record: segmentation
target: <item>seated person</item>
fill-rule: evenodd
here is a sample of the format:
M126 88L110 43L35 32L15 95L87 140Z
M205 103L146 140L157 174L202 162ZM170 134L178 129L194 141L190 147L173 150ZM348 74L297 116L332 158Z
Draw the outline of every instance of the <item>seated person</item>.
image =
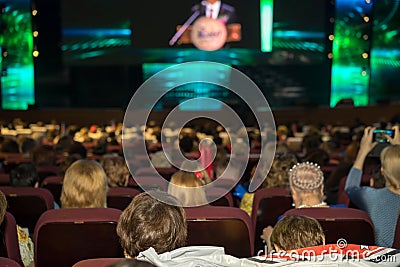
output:
M325 236L322 227L316 219L304 216L288 215L279 221L275 226L270 238L271 246L275 251L279 251L283 250L285 251L298 249L308 247L314 246L325 245Z
M259 262L272 264L271 262L278 264L283 262L288 265L293 266L368 266L376 266L383 262L386 266L396 266L400 259L400 254L395 249L372 246L367 246L351 244L347 244L345 240L339 239L336 244L325 244L325 237L321 226L318 221L312 218L304 216L288 215L278 222L275 227L270 238L272 249L270 254L253 258ZM387 255L394 255L389 261Z
M176 198L161 191L157 191L160 200L168 199L168 202L177 203L174 207L154 198L147 193L142 193L136 196L129 205L122 213L117 226L117 231L122 247L127 258L135 258L139 253L152 247L158 253L162 253L173 250L177 248L185 246L187 237L187 229L185 212Z
M181 201L184 207L199 206L208 204L204 188L202 188L203 185L197 176L193 172L179 171L173 174L170 182L168 188L168 193L174 196Z
M370 151L375 147L377 143L373 141L373 132L376 128L368 127L366 128L360 144L360 148L357 157L351 170L350 171L346 181L345 190L352 202L359 208L367 212L371 218L375 228L375 240L377 246L391 247L393 243L396 224L399 212L400 202L400 135L399 126L394 127L395 132L394 139L387 135L387 138L392 145L388 146L382 151L380 156L381 160L381 171L386 181L385 188L375 188L364 186L360 187L364 163Z
M106 208L107 202L107 194L108 188L106 175L103 169L99 163L93 160L78 160L71 165L67 170L64 177L61 198L62 208Z
M123 157L119 156L109 155L104 155L101 161L101 164L106 174L108 181L108 186L111 187L125 187L128 185L128 181L130 173L125 161Z
M313 163L306 162L304 163L299 163L295 165L290 169L289 174L289 178L290 188L292 195L293 200L293 204L295 208L313 208L317 207L322 208L328 208L329 206L324 201L324 184L323 186L324 177L323 173L318 165ZM267 242L268 247L271 248L271 247L268 243L273 229L271 225L263 229L263 235L260 235L262 239Z
M39 177L35 167L32 163L22 163L17 167L10 172L10 185L16 187L32 187L37 188L39 185Z

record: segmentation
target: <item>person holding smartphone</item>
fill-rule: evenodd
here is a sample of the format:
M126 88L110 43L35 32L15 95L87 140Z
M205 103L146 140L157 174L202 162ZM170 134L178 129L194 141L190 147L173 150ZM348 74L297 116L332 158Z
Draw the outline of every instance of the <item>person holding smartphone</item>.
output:
M380 157L381 163L381 170L386 182L384 188L375 188L364 186L360 186L362 176L362 172L365 160L369 153L378 143L373 139L375 128L371 127L367 127L361 140L359 152L353 165L348 175L345 187L345 190L352 202L359 208L367 212L371 218L375 228L375 241L376 245L384 247L392 247L397 219L400 211L400 137L399 126L393 127L394 133L393 137L386 134L385 136L391 145L387 146L381 153Z

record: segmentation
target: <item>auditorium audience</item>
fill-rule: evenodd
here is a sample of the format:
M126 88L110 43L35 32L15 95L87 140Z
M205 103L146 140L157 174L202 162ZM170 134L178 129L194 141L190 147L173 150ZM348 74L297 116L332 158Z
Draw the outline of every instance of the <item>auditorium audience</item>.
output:
M370 152L377 144L373 139L373 131L376 129L372 127L367 127L361 140L359 152L352 168L349 173L346 181L345 190L352 202L359 208L367 212L371 218L375 228L375 237L376 245L387 247L391 247L394 240L394 235L400 204L400 137L399 126L395 126L394 129L395 132L394 137L386 136L391 145L387 147L382 151L380 156L381 162L381 171L386 181L385 188L375 188L364 186L360 186L364 163Z
M93 160L78 160L71 165L67 170L64 177L61 198L61 202L62 208L106 208L107 200L107 194L108 188L106 175L103 169L99 163Z
M179 171L172 175L170 183L168 187L168 193L174 196L179 200L180 200L184 207L195 206L199 206L207 204L207 200L204 188L202 183L194 172Z
M34 246L32 241L30 238L28 233L19 226L17 224L17 231L18 239L20 254L22 261L25 267L29 267L27 266L33 267L34 257ZM3 223L8 204L5 196L3 192L0 191L0 225ZM4 238L4 234L1 230L1 240L3 246Z

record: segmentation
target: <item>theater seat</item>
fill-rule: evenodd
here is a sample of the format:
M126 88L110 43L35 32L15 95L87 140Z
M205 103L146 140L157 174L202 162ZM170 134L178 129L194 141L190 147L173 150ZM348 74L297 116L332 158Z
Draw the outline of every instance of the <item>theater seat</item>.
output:
M88 259L80 261L74 264L72 267L108 267L111 265L123 260L123 258L98 258L96 259Z
M350 208L302 208L300 209L292 209L284 213L285 216L290 214L295 215L299 215L311 217L317 219L323 228L325 235L327 244L336 244L341 239L345 239L348 244L375 245L374 226L368 214L362 210Z
M8 206L7 210L13 215L18 225L24 228L28 228L30 233L33 233L36 223L40 216L46 211L54 208L54 199L51 193L47 190L42 188L22 187L16 187L6 186L4 187L0 187L0 191L2 191L7 198Z
M5 267L22 267L25 265L22 265L13 260L8 258L0 257L0 266Z
M262 235L263 229L269 225L274 226L281 215L288 210L292 208L292 198L289 189L283 188L263 188L256 191L254 197L251 217L253 225L253 229L255 233L255 251L256 253L261 250L264 250L264 245L260 236Z
M69 267L81 260L100 257L109 258L123 258L123 250L120 245L116 230L117 223L121 213L120 210L108 208L66 208L64 209L50 210L44 213L40 218L35 229L34 239L35 251L35 267L48 267L52 266L63 267Z
M249 257L254 255L254 235L252 230L251 221L248 215L241 209L233 207L207 206L201 206L203 207L185 208L188 227L188 246L197 245L205 245L220 246L224 247L227 254L239 257Z
M140 194L140 191L136 189L127 187L110 187L107 193L107 207L111 208L115 208L120 210L124 210L131 202L134 197L139 194Z
M61 207L61 203L60 199L62 190L63 182L63 177L59 176L49 176L44 179L41 185L41 187L46 189L50 191L51 192L56 203Z
M14 261L23 267L23 263L20 254L18 239L17 229L16 222L14 218L11 213L7 212L6 211L3 222L0 227L0 230L2 234L2 240L0 248L0 257L8 258ZM5 266L0 262L0 266ZM9 266L14 266L13 264Z
M395 231L394 241L392 247L398 249L400 249L400 215L399 213L398 218Z
M215 206L226 206L233 207L234 205L234 203L232 195L230 192L225 192L228 190L221 188L216 187L214 188L210 188L206 189L206 195L207 199L211 199L209 200L215 199L217 200L215 200L210 203L210 205ZM221 197L217 199L216 198L218 197Z

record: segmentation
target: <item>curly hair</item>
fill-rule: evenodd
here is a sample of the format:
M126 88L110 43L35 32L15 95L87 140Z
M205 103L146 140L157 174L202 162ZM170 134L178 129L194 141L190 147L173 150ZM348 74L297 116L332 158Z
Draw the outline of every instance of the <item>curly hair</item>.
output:
M283 187L289 187L289 171L294 164L299 163L295 155L291 153L282 153L280 154L276 154L269 172L266 178L263 183L262 187L268 188Z
M120 156L106 156L101 160L101 164L103 167L108 179L108 185L111 187L123 187L127 185L127 177L128 177L130 173L124 159Z

